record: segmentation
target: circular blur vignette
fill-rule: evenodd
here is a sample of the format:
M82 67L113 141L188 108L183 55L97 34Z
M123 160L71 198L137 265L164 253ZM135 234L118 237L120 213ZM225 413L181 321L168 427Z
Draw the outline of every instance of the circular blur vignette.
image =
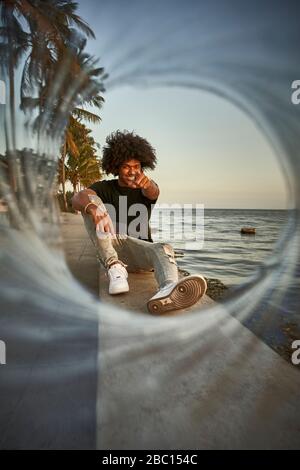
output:
M294 94L297 90L293 84L299 77L299 3L292 1L241 2L236 0L189 2L124 2L107 0L100 3L91 1L79 3L79 12L88 21L98 14L101 65L85 55L86 39L93 36L87 26L72 20L73 27L67 35L62 24L60 36L53 40L53 22L46 20L56 13L47 1L33 9L34 18L22 8L22 2L1 2L2 31L1 40L0 112L2 136L0 154L1 211L0 216L1 257L0 272L0 340L5 346L6 362L0 365L0 448L64 448L137 449L297 448L300 440L299 429L300 410L297 400L300 382L299 370L285 354L285 361L271 347L282 319L299 329L300 273L299 159L300 107ZM57 189L57 172L67 124L73 111L109 90L127 84L138 87L177 86L209 91L230 101L250 116L272 145L285 176L290 196L288 221L271 257L222 304L181 316L157 317L138 315L97 301L72 277L63 256L58 205L54 196Z

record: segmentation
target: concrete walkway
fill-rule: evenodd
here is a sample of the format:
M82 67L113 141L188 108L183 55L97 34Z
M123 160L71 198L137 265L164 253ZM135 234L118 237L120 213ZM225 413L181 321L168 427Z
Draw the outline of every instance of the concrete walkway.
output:
M93 294L98 297L99 293L99 264L95 255L95 249L86 231L80 214L62 213L61 216L62 223L61 227L67 263L72 273L77 280Z
M108 294L108 280L102 267L102 269L97 261L94 247L86 231L80 214L62 213L62 233L64 241L64 247L66 255L66 259L71 271L76 279L80 282L92 293L105 302L137 312L147 313L146 302L157 291L157 284L153 273L148 273L140 274L130 273L129 278L130 292L122 295L112 296ZM167 316L189 313L202 307L215 304L206 294L199 302L190 308L168 313Z
M104 270L105 269L100 269L99 282L99 289L100 299L112 305L127 309L132 312L149 314L147 307L147 302L157 291L157 283L153 272L140 274L138 273L129 273L128 280L130 291L127 293L114 296L108 294L108 279ZM191 307L165 313L164 316L173 316L187 314L216 303L205 294L198 302Z
M220 306L192 315L180 315L169 318L156 318L146 314L137 315L121 310L102 309L100 328L99 373L97 418L98 426L98 448L108 449L300 449L300 409L299 402L300 376L298 368L288 363ZM62 228L65 241L67 260L74 275L92 292L98 296L98 269L93 246L85 232L80 216L65 213L63 217L65 224Z

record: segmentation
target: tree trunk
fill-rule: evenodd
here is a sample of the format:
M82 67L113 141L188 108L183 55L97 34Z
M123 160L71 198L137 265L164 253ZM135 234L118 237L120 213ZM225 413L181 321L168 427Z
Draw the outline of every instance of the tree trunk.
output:
M12 192L16 194L17 188L16 177L15 173L16 143L16 132L15 109L15 86L14 79L15 81L14 66L14 59L13 40L11 32L11 20L10 22L8 31L9 45L10 48L8 62L9 66L8 70L9 76L8 78L9 82L9 114L10 118L8 135L7 150L12 150L12 154L8 155L8 163L9 181L11 188Z
M61 170L62 184L63 202L63 207L65 212L67 212L68 211L66 195L65 186L65 167L66 149L66 139L63 146L63 148L61 158Z

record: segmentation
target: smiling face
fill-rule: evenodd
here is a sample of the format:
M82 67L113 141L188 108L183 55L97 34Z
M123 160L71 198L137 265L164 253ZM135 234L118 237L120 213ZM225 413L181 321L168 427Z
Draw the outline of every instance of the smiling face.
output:
M120 186L125 186L130 187L130 185L135 179L138 175L140 175L142 170L140 161L139 161L135 159L130 159L125 162L120 166L119 171L118 178Z

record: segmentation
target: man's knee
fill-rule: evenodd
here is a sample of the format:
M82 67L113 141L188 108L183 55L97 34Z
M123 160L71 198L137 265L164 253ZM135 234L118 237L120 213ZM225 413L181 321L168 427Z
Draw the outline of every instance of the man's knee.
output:
M175 258L175 253L173 248L170 244L164 243L156 243L156 245L159 245L163 251L164 255L167 257L170 262L176 265L177 265Z

